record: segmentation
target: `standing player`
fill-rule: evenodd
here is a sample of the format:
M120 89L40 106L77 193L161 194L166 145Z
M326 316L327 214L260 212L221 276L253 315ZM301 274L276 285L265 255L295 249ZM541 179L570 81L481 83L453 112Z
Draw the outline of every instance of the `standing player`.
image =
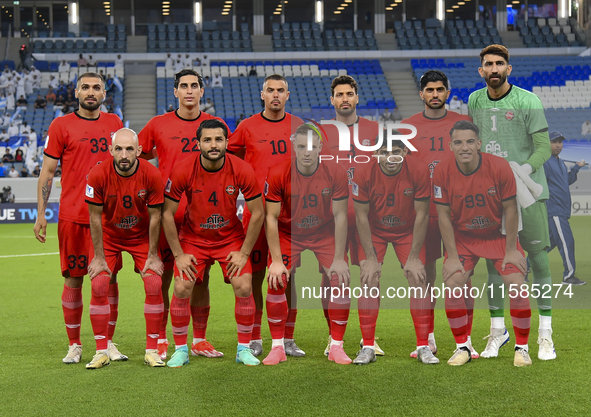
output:
M348 189L345 171L331 161L320 163L319 159L322 143L317 129L309 125L300 125L292 137L295 157L272 167L269 171L265 185L266 197L266 232L271 258L269 270L266 306L272 340L272 350L262 363L269 365L275 365L286 360L282 339L288 315L285 293L290 275L300 262L300 253L306 249L312 250L327 276L331 276L330 285L341 292L338 297L331 296L328 309L330 318L332 339L328 359L342 365L352 363L343 348L343 339L349 315L350 297L343 294L350 283L350 275L345 253L347 222L347 211Z
M523 251L517 239L518 219L515 178L508 162L493 155L480 153L479 128L470 121L458 121L450 131L451 148L455 155L436 166L433 180L434 186L433 198L437 205L439 226L446 250L443 272L443 279L446 285L445 292L446 314L457 345L454 355L448 360L448 365L459 366L471 361L471 356L468 344L468 320L465 297L471 295L469 287L465 285L473 274L473 270L480 258L490 260L509 289L512 321L516 340L514 360L514 366L527 366L532 364L528 351L528 342L531 313L528 296L522 292L526 267ZM505 237L500 229L504 219Z
M428 338L431 305L427 292L426 276L424 267L425 257L423 246L429 221L430 190L431 186L429 175L424 162L419 159L406 157L408 151L402 141L393 141L391 151L387 151L386 140L382 147L374 152L379 163L371 163L357 170L352 188L359 239L363 250L359 254L361 269L361 288L377 289L377 296L360 298L359 317L364 346L353 363L358 364L367 364L376 360L374 347L375 330L379 309L379 281L388 243L392 243L410 286L414 288L414 295L410 301L411 313L416 331L418 358L424 364L440 363L429 348Z
M108 148L111 142L111 135L123 126L121 120L115 115L100 112L100 107L105 98L105 88L104 79L97 73L84 73L78 77L75 94L79 101L80 109L70 114L57 118L51 123L45 144L44 159L38 183L37 195L38 199L38 216L34 228L35 236L41 243L45 243L47 222L45 215L55 173L59 161L62 169L60 207L58 222L58 235L61 269L65 281L62 296L62 306L69 342L69 352L62 362L69 364L81 362L82 346L80 339L80 328L83 309L82 288L84 275L87 275L91 242L88 207L84 202L84 191L87 174L93 166L109 157ZM112 340L118 313L118 287L115 269L109 287L110 311L108 341ZM109 343L108 352L111 360L127 360L126 356L121 354L113 343Z
M331 83L331 103L335 110L335 120L344 124L348 127L350 144L350 149L346 151L339 151L339 133L335 125L323 124L323 128L326 138L325 152L338 158L338 164L342 166L347 170L348 182L350 194L356 168L363 166L356 163L354 159L357 155L366 155L370 158L374 153L357 149L354 144L353 137L356 131L361 145L371 145L379 133L379 124L357 115L356 107L359 102L358 85L355 79L348 75L342 75L333 79ZM359 261L358 257L359 251L355 213L353 200L351 197L348 202L348 226L346 251L350 252L351 264L359 266ZM330 331L330 321L328 315L328 301L322 298L325 317ZM328 276L323 275L322 288L330 287ZM384 353L376 343L374 347L376 354L383 357ZM364 297L360 301L360 305L366 305L372 301ZM331 340L330 333L325 355L329 352ZM363 314L377 314L377 312L364 311ZM360 345L364 347L361 340Z
M180 367L189 362L187 344L187 330L190 318L189 299L194 285L202 281L206 267L210 266L216 261L220 262L226 282L232 285L235 295L235 312L238 334L237 362L252 366L261 363L253 355L249 347L254 320L255 308L252 292L252 272L249 257L264 220L264 211L260 192L254 171L247 163L232 155L225 155L227 144L227 129L225 124L218 120L209 120L202 123L197 132L197 141L201 152L175 166L166 185L166 198L163 213L163 227L175 259L175 279L174 292L171 304L171 318L176 350L166 365L170 367ZM250 225L245 234L236 212L236 201L241 191L252 215ZM174 219L183 194L188 198L182 225L178 234Z
M92 260L88 268L92 289L90 316L97 347L96 356L86 365L86 369L98 369L111 363L107 351L107 329L110 312L108 294L110 275L123 251L130 253L134 259L136 271L140 273L144 283L145 294L144 313L146 324L146 348L144 362L152 367L161 367L165 366L157 351L157 340L163 312L161 285L162 263L158 255L158 244L160 232L161 207L164 202L164 189L158 169L146 161L141 161L137 159L141 152L135 132L129 129L122 128L113 135L112 144L109 148L112 157L92 169L89 174L85 194L90 216L90 225L93 244Z
M504 158L508 161L514 161L521 165L521 169L537 183L543 186L543 192L534 204L521 210L523 229L519 232L520 242L528 255L536 286L552 285L548 254L546 250L550 245L549 233L545 201L549 196L543 165L551 156L551 150L547 123L542 105L538 97L532 93L510 84L507 79L513 69L509 63L509 52L504 46L493 44L483 49L480 54L481 65L479 72L486 82L487 86L471 94L468 103L469 113L480 129L484 151ZM489 260L487 264L489 283L496 286L489 296L489 307L491 315L491 329L487 346L481 356L487 358L498 356L498 350L510 339L504 323L504 299L498 286L502 281ZM551 312L551 298L538 297L539 320L538 358L542 360L555 359L556 355L552 339Z
M159 168L162 176L163 184L167 181L174 166L183 160L198 153L199 149L195 133L203 121L213 119L222 120L200 111L199 102L204 93L202 76L192 69L184 69L175 74L174 91L175 96L179 101L179 109L152 118L139 134L139 140L142 147L142 157L149 159L153 157L153 149L157 153ZM206 339L206 330L210 310L209 299L209 271L207 270L203 279L203 284L195 286L191 301L191 313L193 320L193 340L191 354L209 357L222 357L222 353L217 351ZM159 247L160 256L164 264L164 272L162 276L162 291L165 308L158 343L158 350L162 360L166 359L168 343L166 331L170 304L169 290L173 274L174 258L165 236L162 232ZM182 222L186 204L186 198L182 197L179 203L179 208L175 220L178 230Z
M438 70L429 70L424 73L420 80L420 97L426 105L424 111L403 120L402 123L413 125L417 130L417 136L411 141L417 150L411 153L412 157L417 157L428 165L431 179L436 165L443 160L453 155L447 144L450 142L449 131L458 120L472 120L469 116L461 115L455 112L446 110L445 105L450 95L449 82L446 74ZM434 285L436 278L436 262L442 255L441 237L438 224L436 204L431 203L429 213L429 225L427 231L428 239L425 240L426 258L425 268L427 276L427 282L430 287ZM434 313L436 298L431 299L429 326L429 346L435 355L437 349L434 334ZM478 353L472 348L469 328L468 337L468 342L473 358L478 358ZM469 326L471 328L473 313L473 306L468 306ZM417 349L410 354L411 357L417 357Z
M289 97L288 85L287 81L283 76L275 74L265 78L261 93L261 98L264 102L265 107L263 111L241 122L229 139L228 151L244 157L244 160L252 166L257 176L260 188L263 189L265 179L269 168L291 157L290 137L295 128L303 123L301 119L285 111L285 105ZM263 297L262 286L264 282L268 253L268 247L264 229L260 234L254 247L250 258L253 270L253 292L256 308L254 329L252 342L250 346L256 357L263 353L261 331L261 325L263 310ZM306 353L297 346L294 340L294 332L297 313L297 301L293 277L290 285L287 289L286 294L288 299L289 311L284 337L285 341L285 351L288 355L300 357ZM243 227L247 230L252 215L246 207L243 216Z

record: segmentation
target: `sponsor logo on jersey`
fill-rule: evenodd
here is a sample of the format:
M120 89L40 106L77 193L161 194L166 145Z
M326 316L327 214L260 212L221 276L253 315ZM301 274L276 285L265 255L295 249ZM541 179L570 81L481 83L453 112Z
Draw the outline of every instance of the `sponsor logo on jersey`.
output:
M269 185L267 181L265 181L264 188L264 195L266 196L268 193L269 189Z
M492 226L488 218L486 218L482 216L478 216L474 218L473 218L469 224L466 224L466 228L469 229L483 229L488 228Z
M371 145L371 141L368 139L363 139L362 141L362 145L365 146L369 146Z
M297 227L302 228L312 228L316 227L320 225L320 222L318 217L314 215L308 215L301 220L301 222L297 223L296 224Z
M404 195L408 197L412 196L414 192L415 191L411 188L408 188L404 190Z
M324 188L322 191L322 195L325 196L325 197L330 195L331 193L331 189L329 188Z
M384 216L380 222L383 225L390 228L395 227L400 227L405 225L407 221L401 221L398 217L391 215L386 215L388 216Z
M505 114L505 118L509 121L511 121L515 116L514 112L510 111L507 111Z
M488 153L504 158L508 158L508 151L502 151L501 146L501 145L495 141L492 141L487 144L485 148L485 152Z
M430 178L433 178L434 170L436 166L440 161L439 160L435 160L428 164L430 174Z
M494 187L492 187L488 189L487 193L491 196L497 195L496 194L496 188Z
M230 185L226 187L226 193L230 195L232 195L236 192L236 188L232 185Z
M120 222L115 224L116 227L123 229L130 229L134 227L139 222L139 218L138 217L134 215L130 215L125 217L120 220Z
M354 176L355 167L351 167L347 170L348 184L348 185L352 185Z
M138 192L138 197L142 199L144 199L146 197L147 193L148 192L144 189L143 189Z
M171 191L172 181L169 179L168 178L165 188L165 192L169 193Z
M352 182L352 193L353 195L358 196L359 194L359 189L358 184L357 184L354 182Z
M434 198L442 198L442 191L441 187L435 185L434 188Z
M94 188L89 185L87 185L85 195L90 198L94 198Z
M196 194L198 193L201 193L202 191L203 190L196 189L192 192Z
M230 220L225 220L224 217L218 214L214 214L210 216L207 219L206 223L202 223L201 222L200 227L204 229L219 229L224 227L228 225Z

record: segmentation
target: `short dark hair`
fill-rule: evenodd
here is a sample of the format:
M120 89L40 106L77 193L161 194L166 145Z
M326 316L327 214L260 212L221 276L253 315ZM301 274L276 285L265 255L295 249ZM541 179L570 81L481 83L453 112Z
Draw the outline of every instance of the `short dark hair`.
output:
M480 62L482 63L485 55L489 54L496 55L503 57L507 63L508 65L509 61L509 53L508 49L504 46L499 44L492 44L482 49L480 53Z
M427 70L420 79L420 86L421 92L429 82L437 82L441 81L446 89L450 89L449 82L448 78L445 73L439 70Z
M76 88L77 89L79 88L81 84L81 80L84 78L96 78L100 79L103 89L105 88L105 81L102 75L99 74L94 72L87 72L78 76Z
M227 140L228 136L228 130L226 126L223 122L218 119L209 119L204 121L203 121L197 130L196 134L198 142L201 140L203 129L215 129L220 128L223 130L224 136Z
M283 76L279 74L274 74L267 76L264 80L263 85L263 89L265 85L269 80L279 81L283 81L285 83L287 90L288 88L288 83L287 79Z
M334 78L331 84L331 96L334 96L334 91L337 85L349 85L354 89L356 94L358 94L358 85L355 79L352 77L348 75L341 75Z
M180 79L184 76L190 75L195 76L197 77L200 89L204 87L203 80L201 76L198 72L194 70L189 68L186 68L182 70L175 74L174 87L176 89L178 89L178 85L180 81Z
M449 133L451 138L453 134L456 130L469 130L474 131L478 139L479 137L479 129L477 125L470 121L466 120L460 120L454 124Z

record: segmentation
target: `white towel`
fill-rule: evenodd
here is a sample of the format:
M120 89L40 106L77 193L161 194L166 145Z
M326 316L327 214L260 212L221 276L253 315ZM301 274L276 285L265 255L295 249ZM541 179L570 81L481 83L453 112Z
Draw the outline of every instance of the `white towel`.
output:
M517 162L513 161L509 163L513 171L516 182L516 199L518 215L518 232L522 230L523 228L521 209L529 207L536 202L538 197L542 194L543 188L540 184L535 183ZM503 212L501 231L503 235L506 235L506 229L505 225L506 221L506 217Z

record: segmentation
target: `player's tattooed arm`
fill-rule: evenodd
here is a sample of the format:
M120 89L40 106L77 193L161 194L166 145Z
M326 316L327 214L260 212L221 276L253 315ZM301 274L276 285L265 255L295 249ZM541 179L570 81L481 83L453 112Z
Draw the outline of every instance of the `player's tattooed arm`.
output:
M45 157L43 163L38 182L37 191L37 200L38 204L37 211L37 219L34 228L35 237L42 243L45 243L46 239L46 233L47 221L45 217L45 213L50 195L54 177L59 161L50 157Z

